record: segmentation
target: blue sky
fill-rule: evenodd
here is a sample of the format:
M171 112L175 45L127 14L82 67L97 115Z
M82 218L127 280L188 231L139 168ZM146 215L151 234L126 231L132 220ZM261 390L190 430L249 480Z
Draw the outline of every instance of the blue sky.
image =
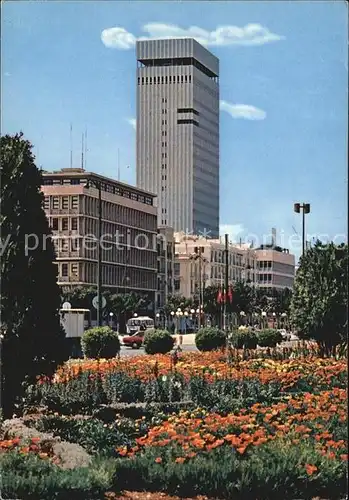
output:
M293 202L311 202L307 229L311 235L327 235L330 239L347 232L347 110L348 56L347 52L348 12L346 1L333 2L185 2L6 2L2 7L2 133L13 133L20 130L34 143L39 164L49 171L70 166L70 121L73 125L74 167L80 165L82 132L87 128L88 140L87 169L117 178L118 149L120 153L121 181L135 183L135 131L131 124L136 115L135 102L135 62L134 41L139 36L186 35L192 25L190 33L201 39L220 60L221 120L221 224L238 238L253 234L261 240L275 226L282 238L279 243L289 246L298 256L300 247L295 238L288 240L295 230L301 235L301 217L293 213Z

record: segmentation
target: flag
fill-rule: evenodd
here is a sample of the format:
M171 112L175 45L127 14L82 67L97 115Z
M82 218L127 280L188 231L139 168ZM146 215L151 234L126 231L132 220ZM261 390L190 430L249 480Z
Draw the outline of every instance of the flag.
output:
M217 297L217 303L222 303L222 292L220 287L219 286Z
M228 300L231 304L233 300L233 291L231 286L229 286L228 293Z

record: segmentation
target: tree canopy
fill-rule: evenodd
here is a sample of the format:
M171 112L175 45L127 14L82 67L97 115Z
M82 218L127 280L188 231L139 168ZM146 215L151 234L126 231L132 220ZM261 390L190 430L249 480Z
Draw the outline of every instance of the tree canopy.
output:
M5 416L13 411L14 399L20 392L21 384L26 376L32 381L40 374L50 374L64 358L64 333L60 325L59 315L60 297L57 281L57 268L54 263L55 254L48 222L43 208L42 177L40 170L35 165L31 144L20 133L13 136L7 135L1 137L1 210L0 221L2 242L1 253L1 320L2 354L1 360L2 392L2 403Z
M326 348L330 349L346 339L348 322L348 244L335 245L333 242L326 244L317 241L315 245L306 251L301 258L295 281L291 305L291 322L298 332L301 338L314 339Z

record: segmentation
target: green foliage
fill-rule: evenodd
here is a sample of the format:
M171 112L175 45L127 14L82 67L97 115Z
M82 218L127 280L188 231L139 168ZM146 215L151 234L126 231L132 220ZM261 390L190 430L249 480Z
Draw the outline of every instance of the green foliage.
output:
M22 383L25 377L33 382L38 374L51 374L65 358L64 339L65 335L60 325L59 314L60 300L54 249L49 226L43 207L42 174L35 164L31 145L21 133L13 136L6 135L1 138L1 203L0 228L3 246L0 265L1 283L1 334L3 334L1 363L2 389L1 399L5 417L12 416L16 395L20 396Z
M329 349L347 339L348 317L348 245L336 245L332 242L328 244L323 244L318 240L315 245L306 251L301 258L294 285L294 289L291 306L291 322L301 338L314 339L327 349Z
M84 448L91 454L97 454L110 457L115 456L115 448L119 446L129 446L133 444L133 439L146 431L145 425L138 426L137 431L134 421L129 419L122 419L107 425L95 418L70 418L63 416L43 416L40 420L35 422L35 428L41 432L48 432L66 441L78 444Z
M118 460L114 482L122 489L141 491L164 491L170 494L176 494L183 498L205 495L214 498L244 500L248 498L275 500L282 498L289 500L300 498L309 500L314 497L333 499L344 498L346 491L346 462L340 463L322 455L305 441L295 447L288 438L276 440L264 446L254 447L242 458L236 450L229 447L213 450L207 456L202 455L181 463L175 463L175 457L183 456L183 450L174 446L156 449L149 448L141 455L137 455L132 459ZM308 477L306 472L304 464L314 464L320 472ZM155 458L162 458L162 463L156 463Z
M278 344L282 342L282 337L281 333L276 330L277 329L268 328L262 330L258 332L257 337L258 345L261 347L274 347Z
M30 454L24 455L14 451L0 454L1 484L2 498L19 498L27 500L35 500L40 499L51 500L98 500L103 497L104 493L110 489L115 475L115 464L111 461L94 461L90 467L64 470L46 460Z
M103 309L104 319L108 320L110 311L114 314L114 317L118 319L120 331L125 333L126 321L136 312L144 314L148 313L147 308L150 302L149 297L133 293L115 294L112 289L104 289L102 294L106 301L106 307ZM72 289L64 289L61 298L61 302L69 301L72 305L73 308L85 308L91 310L92 319L96 319L97 314L96 310L92 307L92 301L97 293L97 287L80 286L82 287L75 287Z
M257 346L257 336L255 332L249 328L244 329L240 329L234 330L230 336L230 341L233 347L239 349L245 348L246 349L255 349Z
M164 313L168 316L170 315L171 311L177 311L178 308L181 308L183 310L187 309L188 310L192 309L194 307L194 303L192 299L179 295L170 295L167 300L167 302L163 309L164 309Z
M81 339L81 345L84 356L91 358L113 358L120 352L120 343L118 334L108 327L96 327L85 331Z
M164 354L170 351L173 347L174 343L174 339L167 330L150 330L145 333L143 342L146 354L155 354L159 353Z
M226 337L225 333L221 330L217 328L213 327L205 327L207 328L202 328L196 333L195 339L196 347L201 351L210 351L224 347L226 344Z

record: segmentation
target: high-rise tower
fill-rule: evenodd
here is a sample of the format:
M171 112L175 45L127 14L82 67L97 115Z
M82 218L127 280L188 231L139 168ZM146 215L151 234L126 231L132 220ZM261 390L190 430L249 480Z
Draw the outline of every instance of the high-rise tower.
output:
M137 186L157 195L158 213L159 224L173 227L175 231L187 231L196 234L205 233L209 237L218 238L219 232L219 60L201 45L193 39L144 40L137 43Z

